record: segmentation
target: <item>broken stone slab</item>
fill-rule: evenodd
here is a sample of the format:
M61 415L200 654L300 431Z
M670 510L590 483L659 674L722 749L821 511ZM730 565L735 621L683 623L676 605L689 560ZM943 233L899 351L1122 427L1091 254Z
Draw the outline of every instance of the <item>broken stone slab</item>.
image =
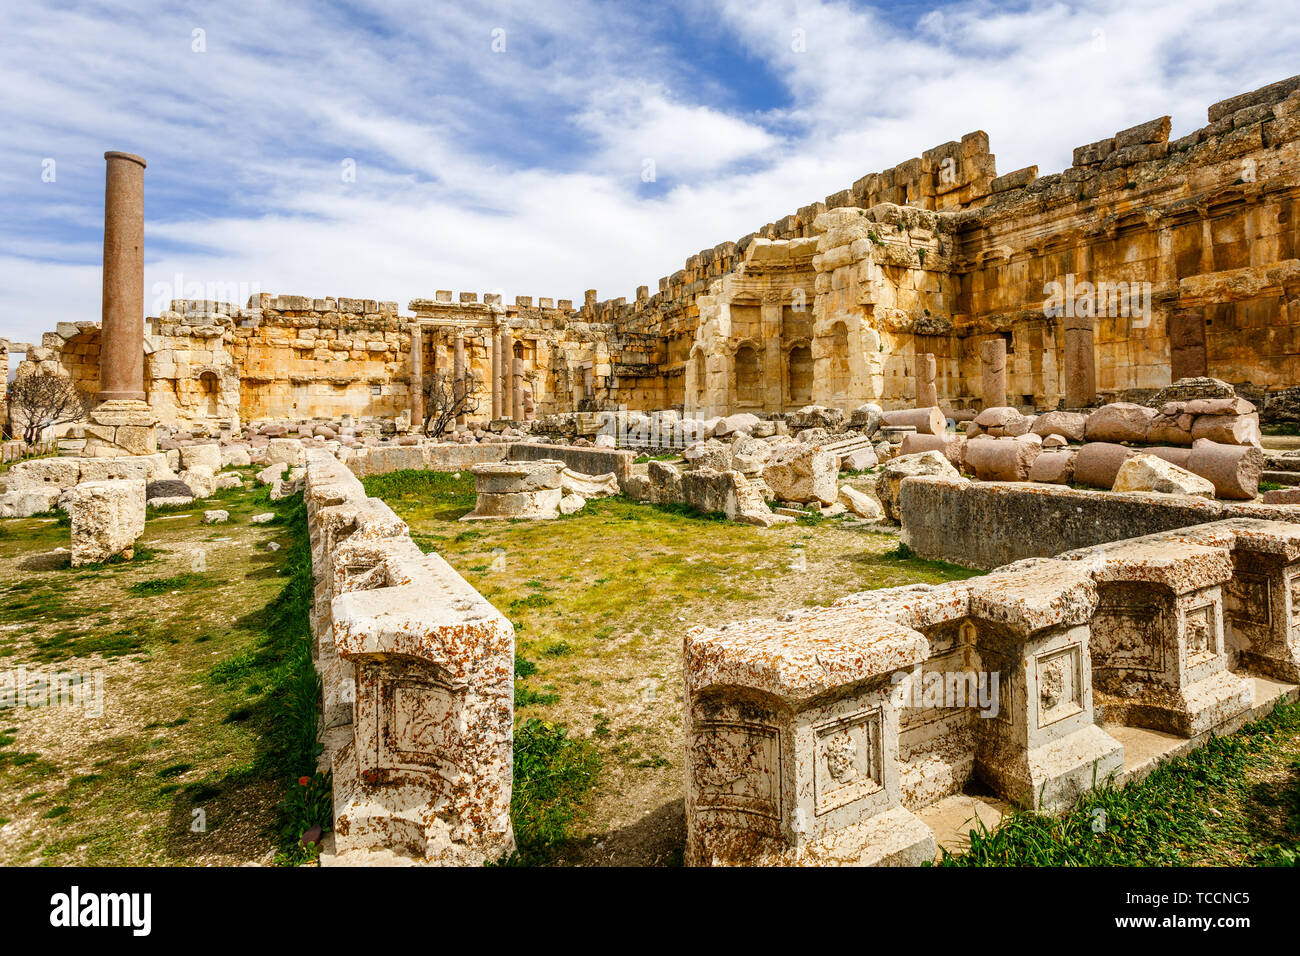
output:
M60 504L69 514L71 521L71 562L74 567L104 561L117 555L129 558L133 555L135 540L143 533L145 524L145 481L141 479L113 479L82 483L64 492Z
M718 420L711 434L718 437L725 437L738 432L747 432L761 421L758 416L748 413L738 413Z
M703 513L723 513L730 520L767 527L791 520L772 512L757 489L739 472L734 470L718 472L711 469L699 469L682 473L681 478L682 500Z
M196 466L206 467L215 473L222 468L222 456L220 446L215 443L184 445L179 450L181 468L186 469Z
M866 493L847 485L842 485L839 491L839 499L850 512L859 517L869 520L882 520L884 516L883 508L873 497Z
M777 498L804 503L817 502L829 505L837 500L839 459L835 455L814 446L800 445L789 445L778 448L762 471L762 477Z
M687 468L706 468L718 471L731 470L733 463L733 455L731 446L727 443L714 439L708 439L691 446L684 450L683 458L687 463Z
M1190 495L1207 498L1215 498L1215 487L1210 481L1174 464L1149 454L1136 454L1124 461L1117 474L1111 490L1118 492L1154 492L1166 494Z
M265 461L270 465L284 464L288 467L297 467L305 464L306 458L306 451L300 439L294 438L272 438L267 445L265 455Z
M848 471L864 471L876 467L879 463L879 459L874 449L868 446L854 450L841 457L841 468Z
M287 470L288 466L285 462L281 461L272 464L256 474L256 481L259 486L263 486L272 485L282 477Z
M774 446L760 439L741 434L736 437L731 446L732 458L731 467L750 477L761 474L762 469L772 456Z
M8 491L0 496L0 518L25 518L55 509L63 492L57 488L49 488Z
M204 524L215 524L226 523L229 519L229 512L222 509L216 509L212 510L205 510L203 516L202 520Z
M681 473L677 467L667 462L651 460L647 465L648 477L647 500L653 504L672 504L683 501L681 481Z
M849 420L849 428L861 431L863 435L870 437L875 434L883 420L883 409L877 404L868 402L857 407L852 413Z
M599 475L591 475L575 471L566 467L561 475L561 488L566 495L578 495L587 500L617 495L620 491L616 474L612 472Z
M191 505L195 499L191 496L187 496L175 495L171 496L163 495L164 496L150 497L146 500L147 507L152 508L175 507L185 507Z
M809 405L787 414L786 419L791 430L801 430L811 428L823 428L829 430L840 428L844 423L846 417L844 411L840 408L817 405Z
M244 467L252 464L249 450L245 445L234 444L221 447L221 467Z
M1151 398L1148 404L1157 408L1166 403L1180 401L1190 401L1201 399L1235 398L1235 390L1230 383L1211 377L1192 377L1181 379L1162 389Z
M194 497L199 498L206 498L211 496L217 488L215 475L209 467L202 465L196 465L181 472L179 478L182 483L189 487Z
M586 499L580 495L575 493L567 493L562 496L559 505L560 514L567 515L573 514L582 509L586 503Z
M898 457L888 463L876 480L875 491L886 518L895 523L901 521L899 502L902 482L907 478L917 476L934 476L945 477L964 482L965 480L942 453L935 451L928 451L922 453Z
M258 513L250 517L250 523L258 525L272 522L276 516L274 512Z

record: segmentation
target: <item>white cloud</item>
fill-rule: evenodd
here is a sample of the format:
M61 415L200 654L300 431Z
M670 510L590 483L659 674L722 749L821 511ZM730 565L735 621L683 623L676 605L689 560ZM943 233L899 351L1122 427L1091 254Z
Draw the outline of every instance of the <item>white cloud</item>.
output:
M586 286L615 298L674 271L695 251L726 241L974 128L988 130L1002 171L1037 163L1045 174L1068 165L1072 148L1163 113L1173 113L1176 135L1202 124L1208 103L1291 74L1300 38L1296 2L1165 0L1143 5L1101 0L1073 6L1033 0L1008 12L988 3L956 4L908 17L843 3L719 0L716 12L587 4L427 5L416 0L357 8L237 0L196 15L172 8L124 13L92 3L53 11L13 10L0 44L0 125L0 201L10 214L0 237L0 335L31 341L56 321L99 318L98 259L104 149L127 149L147 156L146 291L180 273L189 281L255 285L270 292L409 300L443 288L580 299ZM758 113L737 112L721 94L752 79L703 69L689 49L675 47L666 23L679 14L692 39L738 42L787 88L789 101ZM640 176L644 159L653 158L662 189L646 192ZM58 158L58 183L40 183L41 158ZM191 30L205 29L208 53L190 53ZM357 182L343 182L339 163L349 156L357 162ZM506 29L507 53L491 53L491 30ZM805 53L790 48L794 29L804 30Z

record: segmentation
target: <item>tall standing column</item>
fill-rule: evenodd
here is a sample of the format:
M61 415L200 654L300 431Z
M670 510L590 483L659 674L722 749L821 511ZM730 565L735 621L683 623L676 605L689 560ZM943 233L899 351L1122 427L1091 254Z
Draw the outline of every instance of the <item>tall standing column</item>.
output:
M502 416L502 335L499 328L492 330L492 356L490 378L491 384L492 420L499 420Z
M983 408L1000 407L1006 404L1007 389L1006 370L1006 340L1000 337L981 342L982 390Z
M154 454L157 449L157 420L146 401L144 370L143 187L144 158L127 153L112 151L105 153L106 169L104 243L102 275L102 316L98 403L85 427L86 440L82 453L85 457L107 457Z
M418 431L423 424L424 416L423 373L423 339L421 325L417 322L411 327L410 340L410 420L412 429Z
M144 311L143 248L143 174L146 164L142 157L122 152L105 152L106 171L104 245L102 279L102 317L99 401L144 401L143 328Z
M511 401L512 417L517 423L525 420L523 395L524 387L524 362L522 358L516 356L512 361L512 380Z
M502 418L514 419L513 408L513 372L514 342L512 333L508 329L503 332L502 339L501 385L502 389Z
M1064 319L1065 406L1069 409L1087 408L1096 402L1096 382L1094 340L1094 319L1084 316L1071 316Z
M465 356L464 337L461 331L457 330L454 339L453 372L454 379L453 390L453 395L459 396L463 394L465 374ZM465 425L466 416L462 413L456 416L456 425L461 426Z

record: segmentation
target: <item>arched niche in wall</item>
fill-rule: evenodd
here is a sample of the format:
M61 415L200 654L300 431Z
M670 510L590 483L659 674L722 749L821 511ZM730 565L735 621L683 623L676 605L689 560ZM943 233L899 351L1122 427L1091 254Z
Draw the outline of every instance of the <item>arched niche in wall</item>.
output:
M737 347L734 357L736 404L739 409L757 409L762 407L762 384L763 378L760 354L757 348L747 343Z
M813 387L813 359L810 345L806 342L792 346L787 353L787 388L786 405L800 407L811 403Z

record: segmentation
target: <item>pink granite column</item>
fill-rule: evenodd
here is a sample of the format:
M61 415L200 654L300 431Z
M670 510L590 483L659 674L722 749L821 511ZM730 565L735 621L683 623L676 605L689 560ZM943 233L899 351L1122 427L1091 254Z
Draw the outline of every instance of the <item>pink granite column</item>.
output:
M421 325L417 322L412 325L410 336L410 420L412 430L418 431L423 424L424 416L423 373L423 339Z
M523 396L524 386L524 360L519 357L514 357L511 364L512 374L511 404L512 418L517 422L525 421Z
M1071 316L1064 319L1065 406L1070 409L1091 407L1096 402L1096 385L1094 335L1094 321L1092 317L1082 316Z
M501 414L503 419L513 419L513 371L514 341L512 333L508 329L503 332L502 341L501 386L502 391Z
M464 388L464 381L466 373L464 335L457 329L454 340L453 369L454 380L453 389L453 396L461 395ZM456 424L462 427L465 423L466 418L463 413L456 416Z
M502 415L502 334L499 328L492 331L492 356L490 377L492 392L492 420L499 420Z
M982 376L981 389L984 408L1005 406L1007 394L1006 365L1006 340L1000 337L983 341L980 351Z
M917 408L929 408L938 406L938 400L936 383L937 371L936 356L932 353L924 353L917 356Z
M111 151L104 154L107 165L106 174L99 401L145 400L143 327L144 311L143 252L143 174L146 164L143 158L127 153Z

